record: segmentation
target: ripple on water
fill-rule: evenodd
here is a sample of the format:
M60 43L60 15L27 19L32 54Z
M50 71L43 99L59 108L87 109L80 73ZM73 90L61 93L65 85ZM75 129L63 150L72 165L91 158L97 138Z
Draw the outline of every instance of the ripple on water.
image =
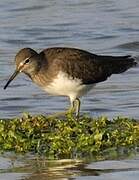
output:
M44 96L32 83L28 83L28 78L24 79L21 75L14 80L6 91L2 89L11 73L14 69L14 62L13 60L17 51L22 48L30 46L38 51L51 46L69 46L81 48L97 54L119 55L132 54L138 53L139 46L138 35L139 28L138 23L138 2L135 0L123 0L118 2L113 0L109 1L93 1L89 0L83 1L46 1L43 0L37 1L30 0L25 2L24 1L12 0L12 3L2 0L0 3L0 15L1 19L0 28L0 88L0 117L7 117L18 116L21 111L24 110L33 113L49 113L64 110L69 104L67 98L59 97L51 97L46 94ZM105 112L110 117L114 114L124 113L132 114L139 117L138 108L138 98L139 94L138 79L138 68L133 68L121 75L115 75L101 85L96 86L92 93L85 97L85 104L82 100L82 112L97 113L102 116Z
M21 8L20 7L18 8L14 8L9 11L13 12L11 11L16 12L20 11L19 12L25 11L29 12L27 11L32 11L41 10L45 8L45 6L43 5L36 5L38 6L33 5L33 6Z
M139 41L133 41L135 42L130 42L119 45L117 47L122 49L131 50L138 51L139 49Z

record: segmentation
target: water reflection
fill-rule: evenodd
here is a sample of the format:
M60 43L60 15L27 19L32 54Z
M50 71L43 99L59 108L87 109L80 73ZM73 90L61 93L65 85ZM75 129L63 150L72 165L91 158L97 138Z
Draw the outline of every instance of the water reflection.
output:
M89 158L85 158L81 160L75 159L52 160L48 160L44 157L45 158L36 157L32 155L16 155L9 153L0 157L0 179L10 180L13 179L40 180L49 179L47 180L52 180L56 179L60 180L83 179L87 180L91 178L100 180L103 176L104 179L111 178L114 176L117 178L122 175L122 173L130 174L132 172L135 174L131 177L136 180L136 174L139 174L139 157L137 154L136 156L132 154L132 159L129 159L125 160L124 157L128 158L127 157L127 155L117 154L119 156L119 160L116 160L116 155L114 159L109 155L108 154L102 157L97 157L97 160L95 157ZM109 159L113 159L114 160L109 160ZM107 160L104 159L106 158Z

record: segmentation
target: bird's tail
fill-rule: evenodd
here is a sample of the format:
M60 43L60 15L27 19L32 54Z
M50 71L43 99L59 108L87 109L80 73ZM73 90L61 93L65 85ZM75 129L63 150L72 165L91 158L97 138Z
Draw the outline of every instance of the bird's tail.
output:
M108 70L109 75L113 74L117 74L122 73L129 69L129 68L133 67L137 65L137 63L135 59L129 55L127 56L98 56L99 60L100 58L101 65L102 63L104 68L107 72Z
M130 68L136 66L137 64L137 63L133 57L129 56L122 56L118 57L114 57L114 59L112 63L113 64L112 69L112 73L115 74L123 73L124 72Z

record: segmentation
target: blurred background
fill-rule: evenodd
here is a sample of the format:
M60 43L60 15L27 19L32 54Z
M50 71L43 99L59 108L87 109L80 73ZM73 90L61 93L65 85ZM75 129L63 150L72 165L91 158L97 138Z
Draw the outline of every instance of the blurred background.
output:
M97 54L118 55L129 55L138 56L139 42L139 0L86 0L62 0L58 1L54 0L30 0L26 1L18 0L0 0L0 90L0 118L8 118L20 116L24 112L29 112L33 114L48 114L59 111L62 111L70 105L67 97L58 97L50 96L43 91L29 80L25 75L21 74L14 80L6 91L2 89L11 74L13 73L15 67L14 60L16 54L21 48L26 47L34 48L38 52L39 52L48 47L59 46L64 46L80 48ZM114 75L106 81L97 85L89 94L82 98L82 104L81 111L84 113L88 113L93 116L105 115L111 118L118 115L139 118L139 80L138 76L139 72L139 68L133 68L122 74L118 75Z

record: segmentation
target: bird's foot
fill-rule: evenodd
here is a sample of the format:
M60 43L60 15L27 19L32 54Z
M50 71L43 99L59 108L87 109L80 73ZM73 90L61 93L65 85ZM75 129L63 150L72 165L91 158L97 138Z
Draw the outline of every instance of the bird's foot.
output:
M79 113L76 108L76 106L72 107L71 107L66 111L66 115L71 118L77 119L78 121L79 117Z
M62 116L66 117L66 116L71 118L75 118L77 121L79 119L80 105L80 101L77 97L72 103L70 108L66 111L62 112L58 112L51 115L49 115L49 117L53 118L60 117L64 117Z
M64 112L57 112L52 114L47 117L51 118L54 118L66 116L67 111L62 111Z

